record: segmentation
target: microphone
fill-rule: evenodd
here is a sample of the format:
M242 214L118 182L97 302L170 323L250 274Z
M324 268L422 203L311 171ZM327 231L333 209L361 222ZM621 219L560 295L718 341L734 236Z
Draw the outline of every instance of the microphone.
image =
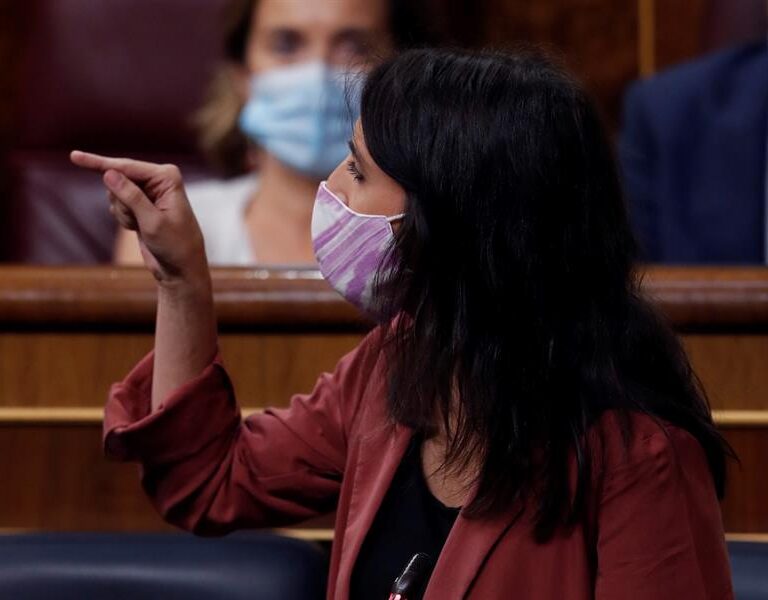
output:
M389 600L420 600L433 566L431 558L426 553L417 553L410 560L403 571L395 580L391 589Z

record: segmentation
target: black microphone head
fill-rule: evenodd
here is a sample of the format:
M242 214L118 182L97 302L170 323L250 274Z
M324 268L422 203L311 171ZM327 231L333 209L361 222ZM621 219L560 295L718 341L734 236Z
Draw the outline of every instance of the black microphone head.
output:
M392 586L391 593L400 595L411 600L419 597L423 590L431 572L433 564L432 559L426 553L417 553L411 559L401 574L397 578Z

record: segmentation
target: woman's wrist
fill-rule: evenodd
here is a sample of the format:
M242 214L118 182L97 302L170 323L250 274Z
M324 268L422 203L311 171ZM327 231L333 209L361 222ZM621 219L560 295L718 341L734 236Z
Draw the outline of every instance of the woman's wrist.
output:
M158 280L158 295L171 300L201 300L212 298L212 283L210 273L206 267L205 269L195 273L189 273L182 276L162 279Z

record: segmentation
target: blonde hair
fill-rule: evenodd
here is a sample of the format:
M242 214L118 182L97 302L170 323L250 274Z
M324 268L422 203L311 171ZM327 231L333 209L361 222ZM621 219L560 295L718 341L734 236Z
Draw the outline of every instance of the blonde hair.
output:
M240 72L244 67L246 46L253 14L258 0L233 0L226 6L222 16L222 26L224 42L224 58L214 71L202 107L193 115L192 122L198 136L198 147L211 166L225 176L233 176L241 174L248 170L248 152L250 144L238 127L238 117L245 101L238 92Z
M238 127L238 118L243 106L243 100L237 92L235 66L223 63L217 69L209 85L206 100L202 106L193 116L193 123L198 135L198 147L211 166L225 176L234 176L246 172L246 159L249 143Z

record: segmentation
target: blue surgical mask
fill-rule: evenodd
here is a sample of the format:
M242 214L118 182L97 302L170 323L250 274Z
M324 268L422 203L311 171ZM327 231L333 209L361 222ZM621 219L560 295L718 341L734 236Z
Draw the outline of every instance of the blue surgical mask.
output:
M327 177L348 154L347 140L351 137L352 127L359 114L359 101L362 74L335 69L322 62L312 62L274 69L252 77L250 96L239 117L239 128L248 138L287 165L303 174L319 178Z

